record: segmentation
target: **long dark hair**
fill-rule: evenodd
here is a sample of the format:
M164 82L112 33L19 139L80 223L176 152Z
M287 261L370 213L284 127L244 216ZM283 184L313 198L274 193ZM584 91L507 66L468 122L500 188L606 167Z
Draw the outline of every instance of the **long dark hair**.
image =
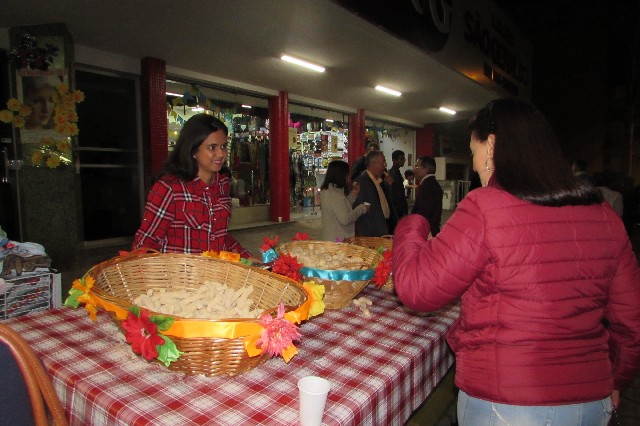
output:
M596 187L573 177L569 164L562 153L556 136L550 124L540 111L527 102L519 99L508 98L492 101L479 111L469 124L470 129L480 141L486 141L490 133L495 136L495 144L493 158L495 168L492 177L499 186L516 197L542 206L588 205L602 202L602 195Z
M349 189L347 183L347 179L349 175L349 166L346 162L339 160L329 162L325 178L320 188L323 190L329 188L329 184L333 184L336 188L343 188L345 195L348 195Z
M185 123L178 138L174 149L169 155L159 176L169 175L173 175L188 182L197 176L198 168L196 160L193 157L205 139L212 133L221 131L228 137L228 128L223 122L211 115L202 113L193 116Z

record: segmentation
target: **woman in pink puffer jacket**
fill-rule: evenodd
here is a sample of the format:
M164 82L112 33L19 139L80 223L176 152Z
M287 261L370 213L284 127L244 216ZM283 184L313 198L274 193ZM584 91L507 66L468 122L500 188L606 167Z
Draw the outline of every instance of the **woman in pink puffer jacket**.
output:
M640 271L621 219L602 198L597 188L573 177L550 125L538 110L522 100L504 99L490 102L470 123L473 164L484 186L472 191L464 198L436 238L429 239L429 223L420 215L409 215L398 224L394 236L393 264L394 286L401 301L414 310L434 311L461 297L461 316L448 332L448 341L456 356L456 384L460 390L457 407L460 425L510 424L515 425L605 425L619 400L619 390L628 385L640 365Z

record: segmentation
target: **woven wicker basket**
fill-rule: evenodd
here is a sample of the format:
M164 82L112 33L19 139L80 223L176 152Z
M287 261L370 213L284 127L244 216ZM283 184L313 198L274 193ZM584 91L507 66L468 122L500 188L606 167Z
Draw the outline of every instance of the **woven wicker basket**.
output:
M251 284L254 290L250 297L254 300L253 309L257 308L273 312L281 300L287 311L295 310L307 300L306 290L290 279L256 268L233 262L195 255L148 253L116 258L95 266L89 273L95 278L94 293L108 302L125 309L129 308L136 297L151 288L196 289L207 280L215 281L237 290ZM234 375L252 369L269 358L266 354L250 357L246 354L243 338L221 338L199 337L179 338L172 335L171 339L180 351L184 352L177 361L170 364L169 369L183 372L190 375L200 374L209 375ZM229 319L224 322L252 322L259 323L259 319ZM189 319L174 316L175 321L218 321L203 319L199 320ZM113 321L120 325L114 314Z
M383 258L377 251L367 248L359 246L339 243L319 241L299 240L295 241L286 242L278 246L277 251L281 253L289 254L293 248L298 247L312 250L315 252L328 252L346 257L356 256L363 259L367 269L374 269ZM331 280L314 277L305 277L305 280L309 280L325 286L325 291L324 300L326 309L339 309L348 305L355 296L359 293L369 284L370 280ZM314 265L303 265L310 267L317 267ZM339 270L349 270L346 267Z
M393 236L373 237L355 236L346 238L343 242L346 243L366 247L377 250L381 247L385 250L392 250L393 244ZM389 274L389 277L385 283L379 288L385 291L392 293L394 292L393 276Z

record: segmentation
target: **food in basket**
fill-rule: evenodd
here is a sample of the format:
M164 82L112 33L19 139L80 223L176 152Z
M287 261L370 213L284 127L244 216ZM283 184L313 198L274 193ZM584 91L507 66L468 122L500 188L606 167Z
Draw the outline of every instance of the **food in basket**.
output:
M360 309L363 314L364 318L371 318L371 312L369 311L369 307L373 304L371 300L365 297L359 297L361 298L354 299L353 298L352 303Z
M228 318L258 318L263 310L250 308L255 305L253 299L249 298L254 289L251 285L235 290L224 284L209 280L205 280L203 285L195 289L183 289L172 291L166 288L154 289L148 289L146 293L138 296L134 299L134 303L155 312L174 315L186 318L198 318L216 320Z
M289 249L289 255L297 258L298 262L306 266L320 269L335 270L343 269L346 270L360 270L371 269L371 265L358 255L352 254L336 253L331 250L332 246L324 247L319 246L313 247L299 247L294 246Z

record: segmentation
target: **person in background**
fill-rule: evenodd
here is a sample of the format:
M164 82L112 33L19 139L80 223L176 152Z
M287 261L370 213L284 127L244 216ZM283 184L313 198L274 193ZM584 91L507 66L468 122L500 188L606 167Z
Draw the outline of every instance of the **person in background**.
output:
M411 198L412 190L418 186L414 184L415 180L415 176L412 169L407 169L404 173L405 180L404 178L403 185L406 191L406 198L409 199Z
M443 191L440 185L435 178L436 166L435 160L431 157L427 156L423 156L418 158L414 166L413 170L417 185L415 201L411 213L414 214L419 214L425 217L429 222L432 236L436 236L440 231L440 226L442 213L443 197Z
M365 153L364 155L360 157L353 163L352 168L351 180L355 182L358 177L365 171L366 167L366 157L369 152L375 151L379 151L380 147L378 143L370 141L366 144Z
M355 222L361 216L367 213L369 208L365 203L352 208L352 205L356 198L359 191L359 185L352 185L349 172L349 166L345 161L335 160L329 163L325 177L321 186L320 197L322 212L322 240L331 241L338 241L355 235Z
M396 212L398 219L408 214L408 203L405 195L404 180L399 168L404 167L406 161L404 152L400 150L396 150L392 152L392 166L389 171L389 174L392 178L392 182L390 185L390 190L392 202Z
M386 164L384 154L380 151L372 151L367 154L366 161L366 170L354 181L359 185L360 190L353 205L354 208L364 203L370 203L370 208L367 214L360 216L356 222L356 227L355 231L357 236L370 236L377 237L388 235L390 231L390 224L394 222L394 210L389 202L390 198L386 184L382 178Z
M616 191L611 174L607 172L604 172L597 175L594 179L598 188L602 193L604 199L614 210L622 218L624 211L624 205L622 192Z
M621 220L603 200L599 189L572 176L550 124L535 107L519 99L500 99L487 104L470 122L473 167L480 175L482 187L468 193L436 238L429 239L430 223L420 215L410 215L400 221L395 232L392 264L394 287L401 301L413 310L434 311L461 298L460 316L448 332L447 340L456 357L455 383L459 389L458 418L460 426L493 424L516 425L606 425L619 399L619 391L631 382L640 365L640 271Z
M145 247L157 250L164 253L182 253L197 254L206 251L225 251L236 252L246 258L251 256L228 231L231 212L230 183L229 176L223 170L227 155L228 146L227 141L228 131L226 125L211 115L197 114L188 120L181 131L174 149L170 154L157 180L150 190L145 207L141 225L134 236L133 249Z
M579 159L575 159L571 166L571 170L574 175L579 178L591 183L591 184L595 184L595 180L587 171L587 165L585 160Z

